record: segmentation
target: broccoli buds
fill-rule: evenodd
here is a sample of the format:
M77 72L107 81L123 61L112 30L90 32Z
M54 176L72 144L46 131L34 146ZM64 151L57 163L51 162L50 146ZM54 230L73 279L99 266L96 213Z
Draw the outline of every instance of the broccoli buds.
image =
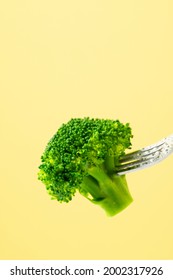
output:
M77 191L93 203L102 207L109 216L113 216L125 208L132 202L132 198L129 192L125 176L116 176L116 167L120 157L125 154L125 148L131 148L131 129L128 124L123 125L119 120L113 120L82 118L74 118L67 123L62 125L57 132L49 142L41 158L42 163L39 167L38 179L44 183L48 192L52 198L62 202L69 202Z

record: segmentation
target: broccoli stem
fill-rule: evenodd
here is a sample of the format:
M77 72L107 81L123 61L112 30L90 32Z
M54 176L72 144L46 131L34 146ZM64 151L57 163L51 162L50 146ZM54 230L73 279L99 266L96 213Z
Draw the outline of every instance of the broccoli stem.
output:
M95 204L98 205L103 208L108 216L113 216L121 211L127 207L133 200L133 199L128 189L127 183L124 175L122 176L118 176L115 174L109 174L102 166L100 167L94 167L90 168L88 172L90 176L87 176L83 182L82 187L84 191L82 194ZM90 199L87 195L87 193L91 195L93 199Z

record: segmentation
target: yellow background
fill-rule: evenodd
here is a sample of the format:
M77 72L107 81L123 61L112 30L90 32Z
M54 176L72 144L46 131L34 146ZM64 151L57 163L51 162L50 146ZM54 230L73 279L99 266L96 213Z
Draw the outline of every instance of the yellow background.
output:
M130 122L133 132L133 150L145 146L173 133L172 111L173 97L173 1L133 0L129 1L77 0L51 1L39 0L1 1L0 10L0 124L1 131L0 144L0 259L173 259L173 156L151 168L127 175L127 179L134 201L128 208L113 218L108 218L102 209L91 204L84 198L77 194L69 205L50 200L43 184L36 179L41 155L47 143L62 123L67 121L72 117L93 117L118 119L124 123Z

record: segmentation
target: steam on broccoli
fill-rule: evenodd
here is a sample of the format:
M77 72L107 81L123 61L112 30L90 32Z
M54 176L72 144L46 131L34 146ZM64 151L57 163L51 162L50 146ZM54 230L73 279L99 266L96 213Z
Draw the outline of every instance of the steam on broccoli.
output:
M131 129L128 123L124 125L119 120L99 119L87 118L74 118L61 126L49 142L41 158L42 163L39 167L38 179L44 183L48 192L52 198L62 202L69 202L77 191L91 202L102 207L106 212L108 216L113 216L121 211L129 205L133 201L126 182L125 175L120 176L116 175L116 166L118 165L120 157L125 154L125 148L131 148Z

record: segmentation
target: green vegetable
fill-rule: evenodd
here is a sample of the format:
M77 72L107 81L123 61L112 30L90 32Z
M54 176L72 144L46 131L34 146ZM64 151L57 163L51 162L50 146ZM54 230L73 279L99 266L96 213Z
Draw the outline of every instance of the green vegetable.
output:
M124 125L119 120L97 119L87 118L74 118L61 126L53 137L49 142L41 158L42 163L39 167L38 179L44 183L48 192L52 198L62 202L69 202L77 191L91 202L102 207L106 212L108 216L113 216L121 211L129 205L133 200L127 186L125 175L121 176L116 175L116 165L118 165L120 157L125 154L125 148L131 148L131 129L128 123Z

